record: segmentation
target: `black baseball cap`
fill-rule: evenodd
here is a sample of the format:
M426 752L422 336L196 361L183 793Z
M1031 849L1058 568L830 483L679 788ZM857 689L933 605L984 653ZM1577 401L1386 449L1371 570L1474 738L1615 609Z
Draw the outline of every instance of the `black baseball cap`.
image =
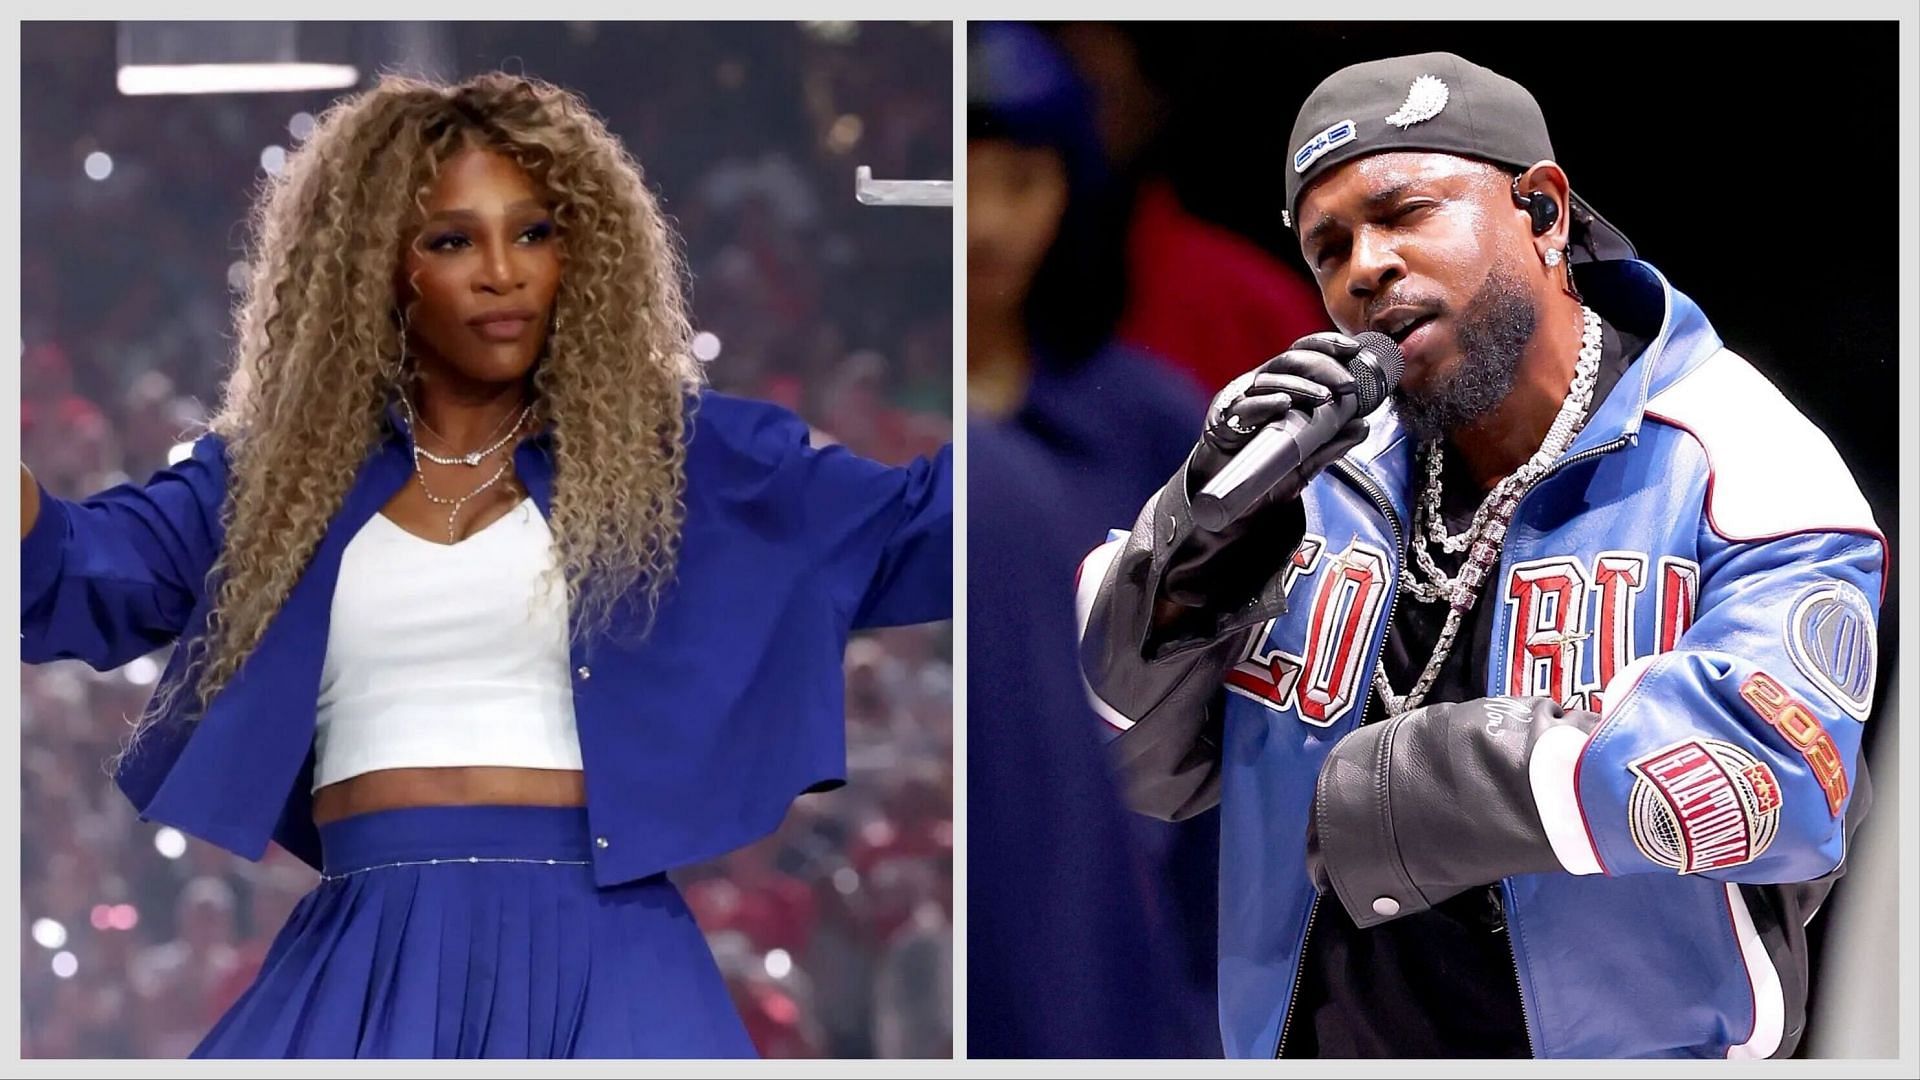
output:
M1289 166L1285 171L1286 224L1294 229L1301 195L1316 179L1346 161L1383 151L1420 150L1448 153L1522 170L1554 156L1541 109L1531 93L1516 82L1452 53L1433 52L1371 61L1346 67L1321 81L1302 106L1291 132ZM1629 239L1575 193L1569 257L1574 262L1635 258Z

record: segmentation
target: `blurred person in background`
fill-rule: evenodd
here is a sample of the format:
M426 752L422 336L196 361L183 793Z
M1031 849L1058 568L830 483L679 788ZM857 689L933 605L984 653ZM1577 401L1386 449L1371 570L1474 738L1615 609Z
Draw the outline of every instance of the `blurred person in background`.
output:
M1084 724L1072 651L1070 576L1080 547L1102 539L1101 513L1128 515L1184 457L1205 404L1191 381L1147 354L1111 341L1126 289L1121 232L1084 91L1058 47L1034 29L1014 24L975 24L969 52L968 374L971 452L970 610L974 613L970 678L969 1054L984 1057L1217 1055L1212 1022L1213 826L1209 819L1174 826L1125 815L1097 741Z
M102 408L76 390L74 375L68 356L57 344L47 343L28 346L22 359L22 451L42 463L45 471L92 488L113 483L110 464L118 455L111 423Z
M1126 225L1127 300L1115 332L1117 338L1170 361L1204 388L1218 387L1306 333L1331 328L1312 283L1246 237L1190 213L1165 168L1173 106L1151 71L1155 29L1149 24L1082 23L1067 23L1052 30L1091 90L1100 141L1108 165L1129 204Z
M874 975L875 1051L884 1058L935 1058L952 1056L952 939L949 916L940 898L950 894L950 883L941 876L932 862L913 859L888 859L872 873L885 902L886 921L895 924Z
M736 1056L754 1049L667 869L723 853L773 828L797 792L837 784L846 771L839 660L849 628L945 618L950 607L950 453L898 469L808 444L807 426L784 410L706 391L693 358L676 243L629 155L577 96L531 79L487 75L449 86L393 77L330 110L260 198L225 402L189 455L143 485L123 484L82 501L57 498L22 467L23 659L80 659L105 672L180 639L115 776L142 816L256 859L272 840L323 872L267 953L257 979L193 1052L210 1056ZM190 927L210 913L204 885L181 903ZM646 977L587 978L595 961ZM196 931L182 946L233 959Z
M147 947L136 957L131 969L133 990L142 1000L150 1037L159 1041L168 1056L188 1056L232 999L226 996L235 972L247 960L236 947L237 919L235 889L220 877L203 876L192 879L182 889L176 910L176 936L162 944Z
M1116 344L1111 335L1126 293L1119 224L1083 89L1063 55L1044 35L1015 23L976 26L969 61L967 373L969 411L978 420L1007 424L1039 442L1069 478L1082 505L1058 508L1063 528L1075 529L1076 510L1137 504L1140 490L1152 491L1154 471L1184 456L1205 403L1198 387L1139 350Z

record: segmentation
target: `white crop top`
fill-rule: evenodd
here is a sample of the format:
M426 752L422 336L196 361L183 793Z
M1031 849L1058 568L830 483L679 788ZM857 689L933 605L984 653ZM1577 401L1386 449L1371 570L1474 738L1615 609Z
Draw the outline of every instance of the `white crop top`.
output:
M573 707L564 590L544 587L551 556L548 524L530 498L458 545L443 545L414 535L377 513L345 548L333 601L318 702L314 789L374 770L405 767L502 766L578 770L582 765Z

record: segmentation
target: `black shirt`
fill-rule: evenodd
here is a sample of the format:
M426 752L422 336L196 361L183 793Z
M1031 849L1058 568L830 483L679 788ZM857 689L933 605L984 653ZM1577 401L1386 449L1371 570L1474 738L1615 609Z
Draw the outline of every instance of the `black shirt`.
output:
M1507 939L1498 883L1462 893L1430 909L1364 931L1356 927L1336 899L1322 898L1310 928L1300 981L1281 1045L1286 1057L1531 1057L1516 969ZM1485 696L1487 663L1498 602L1486 599L1499 585L1490 576L1467 615L1461 634L1422 703L1465 701ZM1448 611L1446 603L1420 601L1402 585L1381 658L1396 694L1412 689L1439 639ZM1464 532L1484 496L1451 444L1444 444L1441 513L1450 534ZM1646 345L1644 340L1603 321L1602 355L1588 416L1602 403ZM1438 564L1449 575L1456 573L1466 557L1428 545ZM1412 490L1416 501L1425 490L1425 455L1416 454ZM1379 695L1368 692L1364 721L1371 724L1385 718Z

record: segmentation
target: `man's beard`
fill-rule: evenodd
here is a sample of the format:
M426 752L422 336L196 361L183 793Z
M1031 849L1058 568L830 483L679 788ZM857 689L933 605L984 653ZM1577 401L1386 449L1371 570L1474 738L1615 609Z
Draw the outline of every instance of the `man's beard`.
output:
M1462 356L1453 370L1415 391L1402 385L1394 393L1399 419L1419 442L1430 442L1486 417L1504 401L1512 389L1520 361L1536 330L1537 314L1532 295L1521 280L1496 263L1455 322Z

